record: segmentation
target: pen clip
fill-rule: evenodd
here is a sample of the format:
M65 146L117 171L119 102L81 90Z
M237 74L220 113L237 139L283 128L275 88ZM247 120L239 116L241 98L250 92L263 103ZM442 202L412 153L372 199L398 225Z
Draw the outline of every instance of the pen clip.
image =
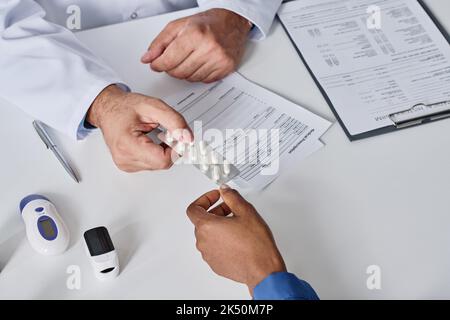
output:
M450 117L450 100L434 103L430 104L420 103L413 106L413 107L406 110L390 114L389 117L398 130L399 129L421 124L425 122L438 120Z
M50 149L54 147L54 145L51 139L45 129L43 123L37 120L33 121L33 126L35 129L42 142L43 142L47 149Z

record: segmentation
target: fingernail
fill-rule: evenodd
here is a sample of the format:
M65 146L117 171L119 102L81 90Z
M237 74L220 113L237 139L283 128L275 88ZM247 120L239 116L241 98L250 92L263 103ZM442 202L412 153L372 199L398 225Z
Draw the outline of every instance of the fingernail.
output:
M183 139L184 141L189 143L192 142L193 142L193 138L191 134L188 132L183 134Z
M192 136L188 130L184 129L183 129L180 136L180 141L187 143L189 143L193 141Z
M179 142L184 142L183 139L183 134L181 130L180 129L176 129L172 131L172 137Z
M227 190L231 189L227 184L223 184L218 187L222 190Z
M151 57L151 53L152 52L148 51L142 56L141 60L146 61L150 59Z

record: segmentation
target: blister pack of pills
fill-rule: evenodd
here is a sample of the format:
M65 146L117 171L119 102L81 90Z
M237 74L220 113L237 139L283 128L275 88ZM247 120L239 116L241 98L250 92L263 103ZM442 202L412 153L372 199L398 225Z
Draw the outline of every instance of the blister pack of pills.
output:
M204 141L197 141L189 143L181 143L172 138L170 134L166 133L159 138L173 149L182 158L180 160L184 163L193 165L211 180L220 185L227 183L239 175L239 170L233 164L228 161L219 153L213 150L213 148Z

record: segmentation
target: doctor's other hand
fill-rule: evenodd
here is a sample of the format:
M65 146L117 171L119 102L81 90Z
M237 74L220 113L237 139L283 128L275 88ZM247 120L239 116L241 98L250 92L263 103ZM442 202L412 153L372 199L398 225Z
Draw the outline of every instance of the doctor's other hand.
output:
M192 133L182 115L177 112L162 101L158 99L139 94L126 92L115 85L111 85L102 91L97 97L89 109L86 120L92 125L101 129L106 143L109 148L116 166L121 170L127 172L135 172L145 170L169 169L173 163L172 160L175 156L172 149L154 143L146 134L161 125L171 133L175 139L187 142L192 141Z
M194 82L212 82L222 79L236 69L243 55L247 38L252 25L248 20L233 12L223 9L213 9L170 22L154 40L140 62L147 64L156 72L166 72L173 77Z
M204 259L216 274L247 285L252 296L254 287L271 274L277 272L285 272L286 268L282 257L277 247L270 229L254 207L248 202L236 191L224 185L218 190L208 192L192 203L187 210L187 214L195 227L196 244ZM222 196L223 203L211 209Z

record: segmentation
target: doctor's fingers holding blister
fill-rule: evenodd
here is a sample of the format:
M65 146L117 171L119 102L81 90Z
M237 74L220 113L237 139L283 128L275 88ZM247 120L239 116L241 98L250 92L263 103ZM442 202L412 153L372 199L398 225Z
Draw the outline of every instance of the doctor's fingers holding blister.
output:
M213 82L223 78L235 70L243 55L247 38L253 25L245 18L231 11L223 9L212 9L197 14L170 22L153 41L148 50L141 59L142 63L149 64L154 71L165 72L178 79L186 79L193 82Z
M90 125L100 128L103 134L105 142L109 148L113 159L118 168L126 172L135 172L145 170L157 170L170 168L177 156L170 147L154 143L147 135L151 131L161 126L168 130L179 142L192 142L193 134L183 116L162 101L158 99L139 94L127 92L115 85L111 85L102 91L97 97L89 109L86 120Z

